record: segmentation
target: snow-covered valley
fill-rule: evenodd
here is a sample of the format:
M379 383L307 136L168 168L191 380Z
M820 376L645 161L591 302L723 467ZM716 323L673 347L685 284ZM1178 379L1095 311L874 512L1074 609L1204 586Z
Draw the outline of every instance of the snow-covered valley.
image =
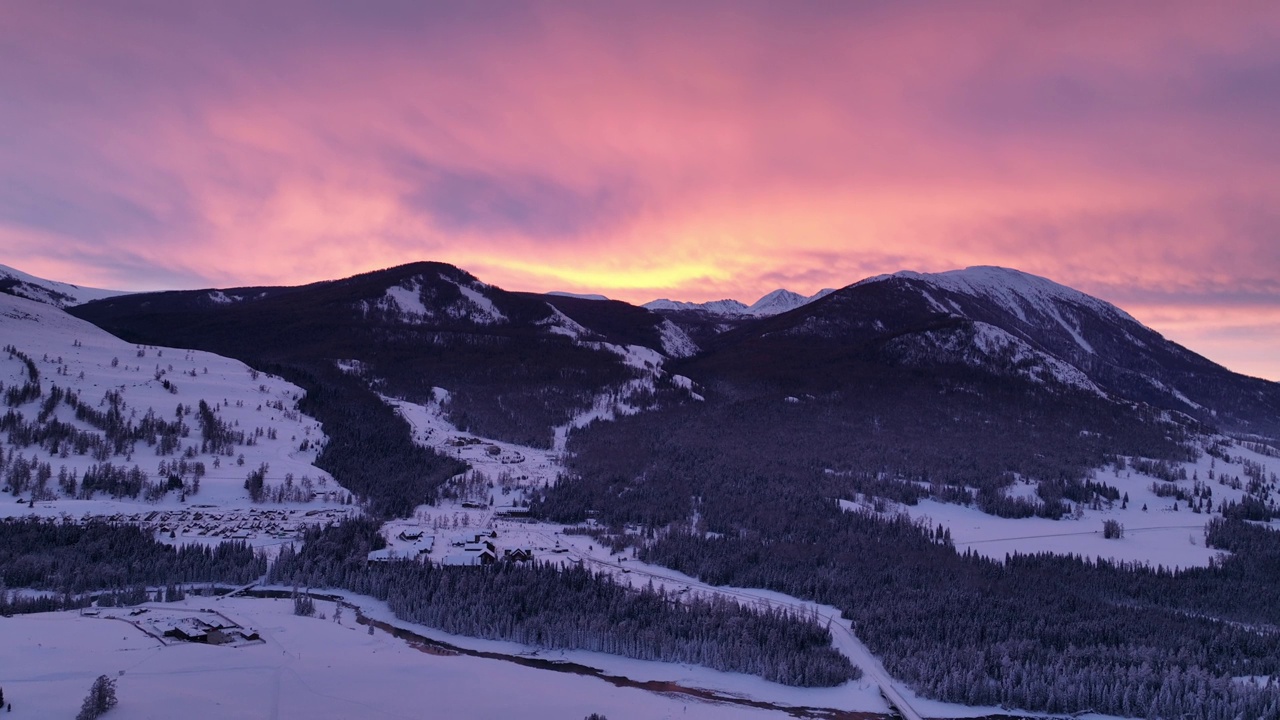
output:
M624 370L582 391L541 424L549 447L535 447L487 436L467 410L477 408L477 386L466 385L470 376L446 365L423 365L426 381L395 397L406 378L382 379L382 357L349 344L347 354L308 359L339 380L289 375L315 392L341 387L348 401L363 394L361 414L341 415L303 398L303 388L233 360L204 352L125 342L50 305L0 294L0 328L6 348L0 359L0 389L9 408L2 430L0 517L58 520L92 528L91 520L142 528L147 536L174 546L214 546L225 540L241 541L268 552L244 561L232 584L260 589L263 581L251 582L260 572L273 573L303 551L297 549L304 534L332 555L305 560L314 566L299 575L323 611L333 617L339 608L323 596L335 594L373 624L373 635L349 613L338 622L293 616L289 602L243 596L213 600L192 597L176 605L152 603L127 609L96 608L93 617L66 613L42 613L0 620L0 634L50 640L48 662L75 668L61 675L51 670L14 673L15 663L0 654L0 683L10 698L42 713L62 711L98 674L114 672L125 699L116 714L127 717L166 717L185 699L194 698L214 716L285 717L411 716L421 706L456 717L505 717L517 710L527 717L572 717L597 712L611 718L624 717L880 717L894 711L907 718L995 716L1021 704L1017 700L993 707L1005 697L1026 698L1036 707L1035 687L1024 693L1028 668L985 683L979 696L941 685L912 657L899 653L897 634L931 620L894 618L892 608L882 606L916 589L901 585L892 598L851 604L831 589L842 583L896 583L895 575L951 567L999 578L1007 555L1049 554L1061 558L1104 559L1165 569L1150 576L1169 587L1178 580L1172 569L1215 571L1234 556L1208 544L1209 522L1246 516L1243 532L1275 523L1253 522L1252 513L1265 518L1274 507L1276 449L1263 435L1217 434L1175 410L1151 411L1139 402L1120 399L1054 348L1059 341L1088 356L1104 350L1096 326L1082 320L1085 309L1132 323L1124 313L1063 288L1003 271L969 271L950 284L908 274L875 280L897 293L902 283L933 283L939 287L921 291L920 312L946 314L940 326L908 342L886 342L882 358L922 374L938 363L1025 384L1030 404L1011 408L1031 428L1042 419L1027 409L1037 404L1078 403L1150 422L1160 434L1097 443L1100 448L1150 446L1155 458L1096 451L1090 456L1103 464L1079 477L1069 459L1058 466L1042 461L1048 480L1028 481L1015 470L971 473L977 484L959 483L944 465L930 483L906 472L865 473L854 455L840 455L844 434L823 438L795 430L796 448L813 447L812 457L789 456L789 462L816 463L803 472L780 475L790 482L812 482L825 493L812 498L796 537L810 538L768 560L775 575L754 574L751 563L737 564L735 538L750 556L763 556L777 539L721 513L715 524L706 525L702 511L710 486L687 482L680 474L703 472L698 465L649 465L644 456L628 455L636 465L619 468L607 495L584 495L577 514L547 514L543 504L560 490L584 482L582 449L594 446L598 470L601 452L610 442L635 440L607 432L612 428L641 428L640 440L659 438L647 453L669 454L681 462L711 460L711 477L751 494L762 491L759 521L771 526L766 504L780 499L752 466L716 465L718 455L739 452L742 444L729 433L756 412L789 424L791 415L804 416L814 432L826 431L816 410L846 412L827 395L799 391L764 402L747 394L740 415L725 414L726 428L696 425L701 411L721 412L760 375L735 388L732 371L720 376L699 363L706 351L671 316L657 320L637 309L589 302L590 307L544 303L533 298L513 299L497 288L446 273L429 287L419 274L379 290L375 279L365 278L377 299L355 306L365 314L356 320L392 333L421 331L430 343L441 342L437 324L465 338L455 346L516 348L483 372L500 375L514 370L502 363L520 359L523 339L539 338L528 347L563 348L566 340L587 359L580 368L619 366ZM858 668L824 683L785 679L770 683L759 676L710 669L680 660L618 645L607 631L583 630L579 639L521 634L520 620L496 619L484 625L432 620L434 627L453 627L458 636L411 622L413 603L368 585L356 595L352 578L381 578L385 585L413 578L426 564L436 578L476 577L468 566L497 565L488 572L509 568L545 569L555 582L584 575L580 568L597 573L595 581L631 598L658 591L665 607L691 615L719 605L825 630L817 644L845 665ZM260 639L233 647L204 647L160 641L152 646L98 632L102 626L128 628L146 637L184 613L198 618L204 603L213 603L239 627L253 628ZM381 486L365 484L357 496L314 465L323 449L341 445L321 431L321 416L326 427L362 430L370 445L349 444L360 432L346 434L343 460L364 464L369 446L393 454L406 476L393 464L382 465L396 480ZM795 301L797 310L825 320L786 326L788 316L762 321L784 329L759 336L766 342L807 343L806 334L815 327L818 346L843 332L884 331L878 317L848 319L847 288L820 303ZM846 571L832 573L833 563L848 562L837 547L826 547L823 532L841 533L857 526L872 534L897 526L898 541L926 542L897 561L918 563L914 569L852 562ZM1100 606L1107 613L1149 611L1162 623L1173 617L1200 633L1247 628L1247 605L1185 609L1107 595ZM607 519L613 501L626 499L629 493L647 493L659 522ZM236 307L286 294L207 291L195 295L194 306ZM811 361L793 348L745 355L748 373L756 361L781 362L794 375L795 361ZM359 528L352 543L340 548L319 528L348 519L342 526ZM137 595L140 585L102 585L107 606ZM660 424L669 418L687 424L693 443L672 442ZM1145 702L1166 702L1164 678L1142 680ZM48 590L33 591L23 584L0 600L58 599ZM765 453L772 433L791 429L761 422L752 438ZM410 500L391 511L369 504L388 491ZM1160 391L1194 410L1209 411L1170 384ZM665 495L655 494L643 467L652 468L669 483ZM977 390L944 380L941 391L980 394L996 387L976 384ZM1270 669L1265 660L1246 659L1247 675L1265 678ZM1084 446L1103 435L1081 428L1068 439ZM528 508L536 498L540 517L569 518L566 525L536 520ZM376 431L360 422L331 424L335 418L379 418ZM951 678L968 678L959 655L951 655ZM963 404L948 400L953 422L964 423ZM702 657L695 662L721 668L727 655ZM832 466L852 469L823 471L816 457L832 454ZM512 693L483 693L485 682L511 687ZM982 311L989 320L964 321L952 315ZM398 432L400 444L417 455L381 443ZM180 557L188 573L205 566L187 556ZM30 566L45 561L36 550L20 561ZM327 562L342 557L347 569L335 574ZM1012 287L1018 292L987 294L986 286ZM454 304L435 307L433 293L442 293ZM625 323L607 313L640 311ZM847 416L839 425L846 434L859 426ZM877 417L863 432L877 436L882 429ZM878 496L830 489L844 487L884 493ZM987 652L982 647L947 647L952 652ZM1056 680L1053 692L1067 692L1072 681ZM896 502L886 498L914 494L919 502ZM122 666L115 661L133 652L138 662ZM938 639L915 638L928 653ZM496 594L483 595L485 605L500 606ZM524 637L529 644L467 636L490 638ZM1092 666L1073 670L1078 678L1097 671ZM540 433L514 434L537 444ZM444 471L430 477L419 462ZM753 668L748 671L777 679L784 676ZM466 610L479 596L451 605ZM470 425L466 431L450 422L456 416ZM983 422L1006 422L999 414L990 414ZM1044 334L1045 328L1066 334L1056 339ZM512 413L516 426L525 421L524 413ZM714 584L670 568L714 579ZM946 696L969 704L928 699ZM1162 451L1183 459L1157 459ZM910 602L929 604L928 593ZM668 661L628 659L629 654ZM248 688L230 698L230 687ZM1050 698L1052 707L1074 707ZM794 562L803 572L788 577ZM507 431L491 423L494 436ZM1010 325L995 312L1016 318ZM984 599L973 610L986 613ZM553 628L575 627L576 619ZM1002 455L1019 463L1017 452ZM934 588L940 597L953 588ZM470 361L484 364L484 352ZM707 333L705 324L689 331ZM740 486L734 473L748 477ZM800 597L822 597L824 604ZM718 502L737 502L727 494ZM457 374L436 374L441 367ZM604 652L569 649L591 647Z

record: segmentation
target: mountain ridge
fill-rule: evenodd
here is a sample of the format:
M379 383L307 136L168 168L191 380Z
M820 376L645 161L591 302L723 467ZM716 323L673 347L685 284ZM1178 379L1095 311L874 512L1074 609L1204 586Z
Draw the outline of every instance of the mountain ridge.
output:
M922 368L957 363L1010 375L1055 379L1066 384L1097 390L1118 398L1151 404L1238 432L1259 432L1273 437L1280 434L1280 384L1238 374L1162 336L1113 304L1044 278L1008 268L981 266L935 274L904 272L868 278L795 309L724 333L711 345L715 352L758 354L766 348L834 346L867 354L880 361Z
M122 291L85 287L63 282L49 280L31 275L0 263L0 292L52 305L61 309L98 299L127 294L126 290Z
M747 345L780 341L770 333L793 338L793 352L811 343L861 347L882 362L926 370L940 364L957 364L997 374L1067 385L1128 400L1148 403L1238 432L1280 436L1280 385L1237 374L1163 337L1117 306L1052 280L1009 268L983 265L938 273L907 271L870 277L842 288L805 297L782 289L765 295L752 306L729 300L701 304L657 301L638 307L619 301L565 295L510 292L483 283L466 271L444 263L422 262L304 286L244 288L121 295L100 298L79 307L129 303L141 312L158 305L194 313L197 325L210 319L209 312L263 303L288 304L287 297L303 294L319 299L337 293L356 297L360 314L373 321L416 324L428 332L543 333L571 337L576 341L649 348L675 361L719 351L755 334ZM41 296L53 305L70 306L60 284L24 275L6 291Z
M825 288L810 296L805 296L783 288L779 288L767 293L750 305L735 299L724 299L701 302L692 302L662 298L645 303L641 306L655 311L682 312L696 312L729 318L750 317L765 317L789 311L819 299L834 291L830 288Z

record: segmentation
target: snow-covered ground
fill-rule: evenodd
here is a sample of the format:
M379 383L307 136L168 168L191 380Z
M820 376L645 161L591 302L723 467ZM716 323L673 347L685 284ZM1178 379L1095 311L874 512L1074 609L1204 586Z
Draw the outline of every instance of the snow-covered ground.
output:
M796 718L795 708L809 708L855 712L884 713L886 706L867 680L831 689L792 689L748 676L677 664L639 661L596 653L539 651L520 645L455 636L395 620L385 605L369 598L346 595L367 616L456 647L500 655L582 665L623 681L526 666L507 660L442 652L394 637L378 628L371 635L348 608L335 620L335 603L317 600L317 617L295 617L291 600L192 597L177 603L148 603L142 616L134 608L104 609L94 618L69 611L0 618L0 684L17 717L72 717L95 677L103 674L116 679L119 704L110 717L126 720L228 718L464 718L480 720L515 717L543 720L578 719L596 711L614 720L665 718ZM155 636L161 629L189 618L237 626L260 639L218 646L180 642ZM995 708L973 708L921 700L907 693L912 707L927 717L976 717L1002 712ZM764 708L697 698L680 688L728 699L743 698L773 706ZM760 601L789 602L783 595L760 593ZM842 650L848 646L840 629L832 627ZM647 691L628 686L636 683L653 683Z
M448 402L449 395L446 390L435 388L433 400L424 406L384 396L385 401L397 410L410 425L416 442L441 454L454 457L489 475L495 482L504 473L510 473L520 486L542 487L552 483L563 469L556 451L529 447L480 437L460 431L445 418L444 404ZM495 495L495 502L501 506L506 498Z
M1221 552L1204 546L1204 532L1207 516L1184 511L1177 514L1163 511L1143 513L1135 509L1098 512L1086 511L1084 519L1077 520L1069 517L1058 520L1039 518L1009 519L990 516L974 508L924 500L915 506L893 506L921 523L934 527L940 524L950 529L956 549L961 552L970 549L985 557L1002 560L1008 555L1041 553L1074 554L1093 559L1104 558L1119 561L1134 561L1167 567L1204 567ZM1103 538L1102 519L1117 518L1125 527L1125 537L1118 539ZM848 508L856 503L841 501Z
M1265 456L1233 443L1226 449L1233 461L1229 463L1205 454L1197 462L1177 464L1186 471L1187 479L1171 484L1129 468L1121 471L1111 466L1094 474L1093 481L1108 484L1128 496L1128 503L1104 503L1099 510L1086 505L1059 520L1039 518L1008 519L989 515L975 508L925 500L914 506L890 504L889 514L903 512L923 525L948 528L958 552L970 549L986 557L1002 560L1009 554L1053 553L1161 565L1167 568L1204 567L1223 552L1205 546L1205 527L1211 518L1220 516L1221 502L1239 502L1245 492L1219 480L1239 478L1247 483L1243 462L1248 461L1266 468L1268 477L1280 463L1280 459ZM1191 492L1197 481L1212 491L1212 512L1193 513L1186 502L1158 496L1151 490L1154 483ZM1124 527L1123 538L1108 539L1103 536L1103 521L1115 520ZM1019 483L1008 490L1009 494L1030 497L1035 496L1034 484ZM864 498L860 501L841 500L842 506L849 510L870 508Z
M89 499L72 499L59 490L57 476L63 468L80 476L99 460L72 452L53 454L36 446L15 447L8 436L0 433L0 448L49 464L55 477L47 484L57 498L29 505L30 493L0 495L0 516L34 514L46 516L114 516L207 509L234 510L246 517L254 510L287 510L301 518L310 510L342 507L348 493L313 463L325 439L318 422L295 409L303 390L279 378L257 372L235 360L199 351L133 345L49 305L0 294L0 338L33 360L39 371L42 391L47 398L53 385L77 393L82 403L103 410L107 392L118 392L123 401L123 417L136 423L150 411L167 422L174 422L179 404L188 410L182 421L190 430L173 453L164 455L140 441L130 454L106 458L113 466L139 467L153 483L163 482L159 464L182 459L205 466L198 493L171 491L155 503L141 498L111 498L99 492ZM233 447L231 455L204 452L196 410L203 400L232 431L244 432L246 441ZM244 485L249 473L267 464L265 488L269 492L287 483L316 493L313 502L253 504ZM0 352L0 382L7 388L20 386L29 380L26 366L19 357ZM94 426L76 419L72 407L60 403L53 417L85 431L101 434ZM14 408L28 421L36 419L42 400L34 400Z
M236 647L181 643L166 645L123 620L106 617L82 617L72 612L0 618L0 681L15 718L73 717L94 678L104 674L116 679L119 704L109 715L116 720L260 718L267 719L432 718L576 720L596 711L614 720L649 720L659 718L784 718L788 714L734 705L702 702L688 696L617 687L602 679L531 668L500 660L425 652L379 630L372 635L348 613L334 623L332 603L316 603L328 619L296 617L290 600L192 598L178 606L213 609L261 635L263 642ZM698 672L673 666L670 677ZM163 613L166 606L152 605L152 612Z

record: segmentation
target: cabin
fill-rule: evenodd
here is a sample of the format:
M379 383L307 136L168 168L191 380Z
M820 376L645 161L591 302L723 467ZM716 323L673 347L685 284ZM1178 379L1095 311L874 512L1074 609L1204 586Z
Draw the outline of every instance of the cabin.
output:
M375 550L368 553L367 558L367 563L390 562L401 558L393 548L384 548L379 550Z
M445 557L439 562L443 566L477 566L493 564L496 560L496 556L492 552L486 551L478 553L457 553Z
M184 642L209 643L209 632L220 630L196 618L186 618L175 623L164 631L163 635Z
M533 551L529 548L504 548L503 559L509 562L520 562L531 561L533 558Z
M460 553L454 553L443 558L440 562L442 566L471 566L490 565L496 562L498 558L496 552L491 548L482 546L476 547L472 546Z
M214 629L205 634L205 643L213 645L219 645L228 644L234 642L238 639L238 633L234 633L218 629Z
M488 539L477 539L476 541L464 543L462 547L465 552L478 552L483 550L487 550L496 554L497 549L494 543Z

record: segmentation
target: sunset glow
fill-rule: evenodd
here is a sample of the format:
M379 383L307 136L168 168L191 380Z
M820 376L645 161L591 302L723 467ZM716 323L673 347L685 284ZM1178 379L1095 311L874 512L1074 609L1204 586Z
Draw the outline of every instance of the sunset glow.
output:
M102 287L144 289L303 283L419 260L452 262L507 290L598 292L621 300L755 298L780 286L807 294L899 269L938 271L978 264L1003 265L1042 275L1114 302L1167 336L1237 371L1280 380L1280 5L1273 2L980 3L816 2L633 3L17 2L0 9L0 262L43 277Z

